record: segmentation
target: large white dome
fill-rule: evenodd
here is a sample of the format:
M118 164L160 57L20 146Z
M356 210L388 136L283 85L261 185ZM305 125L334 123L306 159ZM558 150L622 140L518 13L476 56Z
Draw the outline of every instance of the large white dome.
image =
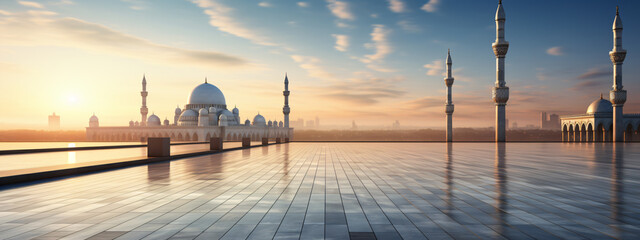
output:
M194 88L190 95L189 100L189 104L205 104L222 105L226 105L225 97L224 96L220 89L213 85L208 83L203 83Z
M601 97L600 99L596 100L590 104L587 110L587 114L596 114L613 113L613 109L611 101L605 100Z

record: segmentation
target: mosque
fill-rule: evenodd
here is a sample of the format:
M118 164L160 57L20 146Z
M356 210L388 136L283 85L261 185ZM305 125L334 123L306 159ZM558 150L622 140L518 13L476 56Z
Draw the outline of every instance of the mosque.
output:
M623 142L634 141L634 136L640 128L640 114L623 114L623 106L626 101L626 90L623 90L622 81L622 64L626 56L626 51L622 47L622 21L617 9L613 25L614 43L613 49L609 52L610 58L613 64L613 84L608 101L602 95L596 100L589 105L585 114L561 116L562 136L562 141L575 142Z
M288 87L288 78L285 74L285 89L283 93L285 100L285 104L283 108L284 121L267 121L260 113L253 117L253 121L247 119L242 123L238 108L234 107L232 111L228 110L224 94L219 88L207 81L195 87L192 91L186 104L183 109L176 107L172 124L167 118L163 121L154 114L147 117L148 111L146 104L146 99L148 95L146 88L147 83L146 76L143 76L141 93L142 105L140 109L141 121L130 121L128 126L100 126L98 117L94 114L89 120L89 125L86 129L86 136L88 141L145 141L150 137L169 137L173 141L206 141L214 137L221 137L225 140L240 140L244 138L249 138L253 141L258 141L264 138L280 140L288 142L293 133L293 129L289 127L289 117L290 109L288 105L288 98L289 94Z

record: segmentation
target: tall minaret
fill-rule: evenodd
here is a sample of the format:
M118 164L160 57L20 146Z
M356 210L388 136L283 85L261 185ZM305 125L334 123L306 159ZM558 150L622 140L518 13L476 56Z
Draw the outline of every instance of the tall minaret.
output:
M288 98L290 94L288 87L289 82L287 74L285 74L285 79L284 81L285 89L283 92L283 94L285 98L283 110L284 118L284 126L285 128L289 128L289 116L290 110Z
M142 95L142 107L140 108L141 118L140 126L146 126L147 124L147 119L148 109L146 105L146 97L148 96L148 92L146 90L146 84L147 84L145 75L143 75L142 86L141 97Z
M447 142L452 142L452 115L454 111L454 105L452 102L452 90L451 88L454 82L454 78L452 76L452 72L451 65L452 67L452 62L449 49L448 54L446 61L446 66L447 76L444 80L447 87L447 97L445 110L446 114L447 127L446 132L446 136Z
M619 15L619 10L616 6L616 14L613 25L613 49L609 52L610 58L613 64L613 84L612 89L610 92L610 98L613 108L613 140L616 142L620 142L624 141L623 111L623 106L626 101L626 90L623 90L622 79L622 65L626 55L626 51L622 47L622 32L623 28L621 19Z
M496 82L492 92L492 96L496 106L496 117L495 138L496 142L505 142L506 120L506 111L505 113L506 104L509 98L509 88L506 86L504 70L505 64L505 57L508 51L509 43L504 40L504 24L506 19L502 4L502 0L500 0L495 17L496 27L496 40L492 45L494 53L496 57Z

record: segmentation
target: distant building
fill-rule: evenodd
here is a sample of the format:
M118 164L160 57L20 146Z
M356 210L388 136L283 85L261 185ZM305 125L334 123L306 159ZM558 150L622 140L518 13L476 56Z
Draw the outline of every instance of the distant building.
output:
M315 122L315 127L317 128L321 127L320 126L319 120L320 121L318 117L316 115Z
M393 128L396 129L400 127L400 125L399 120L396 120L392 125Z
M352 122L352 130L356 130L357 128L357 126L354 119Z
M505 125L507 129L508 129L510 125L509 124L509 119L505 119Z
M553 114L547 115L547 113L545 112L541 112L540 119L540 129L556 129L560 128L561 124L560 118L558 114Z
M626 101L627 90L623 90L622 81L622 70L621 66L626 56L626 50L622 49L622 22L617 8L612 29L614 34L614 45L612 51L609 52L610 58L613 64L613 85L610 92L609 100L604 99L602 95L590 104L585 114L561 116L562 140L572 142L608 142L612 141L619 142L625 141L628 142L633 140L635 133L640 127L640 114L623 114L623 106Z
M518 129L518 124L519 123L515 122L513 123L511 128L514 129Z
M253 117L253 122L248 119L241 121L239 109L234 107L231 111L227 109L225 96L219 88L207 82L206 77L204 82L194 88L189 96L188 102L183 109L175 108L174 124L170 123L167 118L163 123L157 115L153 114L146 116L149 112L147 106L146 77L143 77L141 94L142 100L142 105L140 109L141 121L130 121L128 126L100 126L98 117L94 114L90 119L86 132L87 139L93 141L122 141L145 140L151 137L167 137L174 141L207 141L211 138L218 137L224 140L239 140L245 138L249 138L253 140L259 140L263 138L285 138L285 143L293 133L292 129L284 122L268 121L259 113ZM288 107L288 77L284 76L285 94L285 106L283 113L286 121L290 111Z
M60 116L55 114L55 111L53 114L48 116L48 122L49 130L59 130L60 128Z
M314 128L315 126L315 121L313 120L308 120L306 123L306 128Z

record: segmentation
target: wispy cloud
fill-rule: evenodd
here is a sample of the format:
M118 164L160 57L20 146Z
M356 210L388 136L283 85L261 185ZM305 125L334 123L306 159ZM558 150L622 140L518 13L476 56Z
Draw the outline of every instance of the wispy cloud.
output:
M578 76L577 79L580 80L590 79L599 78L607 76L612 76L612 71L611 69L603 68L591 68L586 72Z
M71 5L76 4L71 0L61 0L55 3L53 4L62 5Z
M563 48L559 46L555 46L548 49L546 51L547 54L555 56L559 56L564 55L564 53Z
M428 69L427 73L425 73L429 76L435 76L442 75L444 72L444 64L442 60L435 60L431 62L433 63L426 64L425 63L424 68Z
M109 53L153 62L194 64L207 67L224 67L246 65L247 61L241 58L217 52L177 48L152 42L148 40L137 37L114 30L105 26L73 18L57 18L55 12L43 11L29 11L21 13L13 13L11 17L0 18L0 44L13 45L41 46L43 45L68 47Z
M420 27L418 25L414 24L411 22L406 20L402 20L397 23L403 30L407 32L414 33L420 32L422 31Z
M373 54L367 55L361 60L366 63L370 63L374 61L378 61L383 59L392 52L392 48L387 36L391 33L391 29L386 29L384 25L374 24L373 26L373 30L371 34L371 43L366 44L365 47L369 48L373 48L376 52Z
M331 35L336 39L335 49L342 52L345 52L349 46L349 37L346 35L336 34Z
M149 3L144 0L121 0L124 2L130 4L130 8L134 10L143 10L147 8Z
M389 4L389 8L392 12L399 13L404 12L406 11L405 4L402 0L388 0Z
M297 2L297 5L300 7L307 7L310 5L306 2Z
M393 99L404 95L407 92L398 88L397 83L405 79L401 77L387 78L382 78L376 77L372 74L366 73L356 73L353 78L343 79L340 81L323 88L322 94L319 95L332 100L354 104L358 106L364 106L378 103L383 99Z
M326 0L328 4L327 6L334 16L335 16L340 19L347 20L353 20L355 19L354 15L350 12L349 6L350 5L346 2L335 0Z
M209 24L219 30L241 38L247 39L256 44L270 46L275 46L276 44L272 43L265 37L258 35L255 31L245 27L231 16L233 9L226 6L214 0L191 0L198 6L204 9L204 13L210 17Z
M428 2L421 7L421 9L427 12L433 12L437 11L440 0L429 0Z
M381 72L392 72L396 70L382 67L381 65L386 56L392 53L393 49L389 41L388 37L392 30L386 28L384 25L374 24L372 33L370 34L372 42L365 44L366 48L374 49L376 53L367 55L360 59L361 62L368 64L367 67L373 70Z
M272 6L271 3L267 2L262 2L258 3L258 6L263 7L270 7Z
M318 78L322 79L333 78L333 75L328 72L322 67L320 65L321 61L318 58L310 56L292 55L291 58L297 63L298 63L301 68L306 70L308 75L311 77Z
M18 1L19 4L24 6L29 7L43 9L44 7L43 5L37 2L27 1Z

